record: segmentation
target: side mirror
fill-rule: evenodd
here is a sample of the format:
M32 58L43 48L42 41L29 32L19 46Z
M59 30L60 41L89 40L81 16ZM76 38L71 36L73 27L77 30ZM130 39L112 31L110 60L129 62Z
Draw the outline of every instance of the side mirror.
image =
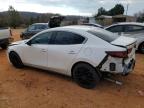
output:
M121 35L122 33L123 32L118 32L118 35Z
M118 35L123 35L125 33L123 32L118 32Z
M31 46L31 40L26 43L26 44L30 46Z

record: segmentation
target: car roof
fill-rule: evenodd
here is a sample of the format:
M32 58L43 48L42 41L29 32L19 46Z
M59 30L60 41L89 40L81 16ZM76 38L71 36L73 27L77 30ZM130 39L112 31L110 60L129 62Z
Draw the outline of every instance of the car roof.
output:
M100 30L98 31L102 30L104 30L98 27L89 26L83 25L71 25L73 26L68 26L60 27L52 28L45 31L50 31L48 30L52 31L65 30L77 32L78 31L80 31L83 32L81 31L86 32L90 30Z
M101 26L102 28L102 25L95 23L84 23L81 25L92 25Z
M111 26L120 25L135 25L144 26L144 23L132 22L122 22L120 23L119 23L111 25Z
M114 26L125 25L131 25L144 26L144 23L132 22L123 22L119 23L113 24L104 28L107 29Z
M33 23L35 24L31 24L34 25L48 25L48 23Z

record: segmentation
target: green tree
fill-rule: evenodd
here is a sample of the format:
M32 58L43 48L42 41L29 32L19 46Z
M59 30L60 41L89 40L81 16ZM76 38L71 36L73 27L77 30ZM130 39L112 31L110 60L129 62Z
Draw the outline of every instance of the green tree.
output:
M116 4L115 7L109 10L108 15L114 16L115 15L124 14L124 6L121 4Z
M114 7L108 11L106 10L104 10L106 9L102 7L98 9L98 11L97 15L94 15L97 17L103 15L109 15L114 16L115 15L124 14L124 6L121 4L116 4L115 7Z
M9 6L8 13L9 19L8 17L9 26L15 28L19 26L20 26L21 19L18 11L17 11L11 6Z
M105 8L102 7L98 9L98 12L96 16L98 17L99 16L103 15L107 15L107 10L106 12Z

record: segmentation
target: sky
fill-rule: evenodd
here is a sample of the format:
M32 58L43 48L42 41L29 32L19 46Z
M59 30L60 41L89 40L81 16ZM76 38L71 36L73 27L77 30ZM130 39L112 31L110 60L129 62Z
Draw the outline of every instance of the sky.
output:
M115 6L115 4L120 3L124 5L126 11L127 4L129 4L128 15L133 15L138 12L140 11L144 11L144 0L0 0L0 11L5 11L9 9L7 8L11 5L18 11L26 11L42 13L58 13L64 15L75 15L90 16L95 14L96 13L97 13L98 8L103 7L107 10L108 10Z

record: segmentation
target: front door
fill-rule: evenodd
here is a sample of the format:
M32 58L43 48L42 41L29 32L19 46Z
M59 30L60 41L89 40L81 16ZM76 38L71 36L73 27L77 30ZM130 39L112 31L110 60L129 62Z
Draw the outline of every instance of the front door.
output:
M51 38L52 33L50 32L46 32L48 33L44 33L40 34L37 36L33 38L28 42L30 44L26 44L23 48L23 53L24 63L31 65L43 67L47 67L48 65L48 46L50 45L48 45Z

